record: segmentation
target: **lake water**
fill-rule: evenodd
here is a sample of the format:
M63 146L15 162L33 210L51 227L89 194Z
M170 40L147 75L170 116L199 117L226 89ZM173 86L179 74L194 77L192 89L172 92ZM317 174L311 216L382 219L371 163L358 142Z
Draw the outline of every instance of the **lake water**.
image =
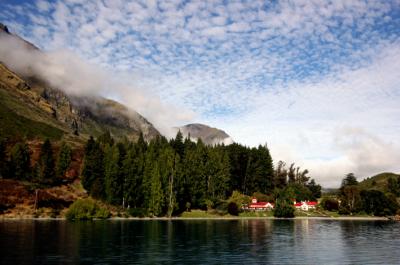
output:
M77 222L59 221L0 221L0 264L6 264L400 264L400 223L381 221L294 220L193 220L159 221L108 220L110 221Z

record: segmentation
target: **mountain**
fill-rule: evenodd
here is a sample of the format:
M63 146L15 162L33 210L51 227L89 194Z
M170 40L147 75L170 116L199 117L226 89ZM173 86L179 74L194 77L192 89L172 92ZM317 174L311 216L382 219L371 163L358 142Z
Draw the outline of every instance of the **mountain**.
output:
M177 128L178 129L182 132L182 134L186 137L190 135L190 138L194 140L201 139L205 144L210 145L221 144L223 143L227 145L233 143L232 139L227 133L222 130L205 125L203 124L195 123L193 124L188 124L184 126Z
M115 101L97 96L90 96L80 97L68 95L59 89L50 86L36 76L13 72L4 62L0 62L0 138L13 138L17 137L38 138L62 139L72 142L82 142L92 135L96 137L107 131L115 138L120 139L124 137L133 140L137 139L141 131L147 141L161 134L150 123L138 113ZM30 49L39 49L35 46L15 35L11 34L6 26L0 23L0 33L2 37L13 38Z

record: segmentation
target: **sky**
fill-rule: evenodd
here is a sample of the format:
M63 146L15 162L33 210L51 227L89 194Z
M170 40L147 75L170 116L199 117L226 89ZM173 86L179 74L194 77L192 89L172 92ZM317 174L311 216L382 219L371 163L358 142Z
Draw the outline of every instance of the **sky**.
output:
M90 68L90 71L78 71L78 77L89 76L96 77L96 86L89 86L91 93L98 88L98 93L118 100L141 113L163 132L169 127L195 122L204 123L224 130L237 142L251 147L267 143L275 162L282 160L310 170L310 175L325 187L337 187L346 173L353 172L359 180L383 171L400 172L400 0L345 0L325 1L309 0L287 1L122 1L115 0L17 1L1 0L0 5L0 22L7 25L10 30L57 57L69 71Z

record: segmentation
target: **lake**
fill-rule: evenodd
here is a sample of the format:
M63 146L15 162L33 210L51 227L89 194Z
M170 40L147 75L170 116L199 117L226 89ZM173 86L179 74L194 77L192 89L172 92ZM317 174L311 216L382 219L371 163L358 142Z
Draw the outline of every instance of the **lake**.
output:
M172 221L162 220L115 220L84 222L72 222L56 220L36 221L22 221L6 220L0 221L0 264L7 264L400 264L400 223L383 221L314 220L272 220L250 219L248 220L176 220Z

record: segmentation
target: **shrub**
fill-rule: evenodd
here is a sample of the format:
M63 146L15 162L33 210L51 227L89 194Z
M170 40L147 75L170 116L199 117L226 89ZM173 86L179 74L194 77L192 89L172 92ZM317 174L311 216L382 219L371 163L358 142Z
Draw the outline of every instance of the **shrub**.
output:
M232 194L228 200L228 202L232 202L236 203L239 207L244 205L245 204L249 204L251 202L251 198L249 196L242 194L238 191L234 190ZM262 201L264 200L261 200L257 198L258 200ZM263 201L267 201L269 200L265 200Z
M104 219L110 217L110 212L105 208L99 206L94 200L90 199L81 199L76 201L69 207L69 208L66 214L66 218L69 220L91 220L95 218Z
M237 204L233 202L230 202L228 205L228 213L231 215L238 216L239 214L239 208Z
M293 218L294 216L295 209L293 204L289 196L283 191L282 191L277 194L277 196L276 203L274 211L274 215L275 217L286 218Z
M145 209L141 208L131 208L129 209L128 210L128 214L133 217L145 217L147 212L146 211Z
M324 197L321 202L321 207L326 210L331 211L337 211L339 208L339 204L337 200L336 199Z
M295 209L293 205L292 204L285 201L278 200L276 204L276 206L274 210L274 215L275 217L284 218L293 218L294 216Z

